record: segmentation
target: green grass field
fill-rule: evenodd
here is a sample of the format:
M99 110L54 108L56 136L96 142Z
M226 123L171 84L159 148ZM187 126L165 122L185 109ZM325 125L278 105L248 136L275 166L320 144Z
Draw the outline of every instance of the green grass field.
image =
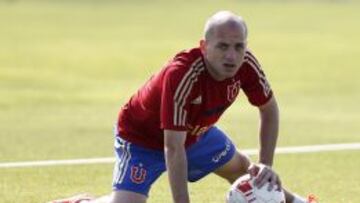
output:
M206 18L217 10L228 9L240 14L246 19L249 29L249 45L261 62L279 102L281 111L281 125L279 146L288 146L360 142L360 83L358 77L360 73L360 12L360 1L292 1L288 0L266 1L208 1L122 0L118 1L82 0L71 1L67 0L0 0L0 162L105 157L112 157L112 127L120 107L151 74L157 71L166 60L178 51L198 44ZM360 151L342 151L305 154L277 155L274 168L281 174L284 185L301 194L315 193L323 203L360 203ZM37 203L86 191L98 195L105 194L111 190L112 164L98 164L94 165L0 169L0 203ZM227 111L219 124L234 140L240 148L257 148L257 133L258 119L257 110L249 105L243 94L234 106ZM192 203L223 203L228 184L211 174L202 181L190 185ZM172 202L166 174L153 186L148 203Z

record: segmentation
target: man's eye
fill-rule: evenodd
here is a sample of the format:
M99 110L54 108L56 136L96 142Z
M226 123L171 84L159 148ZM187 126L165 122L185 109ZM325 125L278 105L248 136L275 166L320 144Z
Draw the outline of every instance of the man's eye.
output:
M226 50L228 47L228 46L224 44L220 44L219 46L218 44L218 48L222 50Z
M240 51L244 49L245 47L245 45L241 44L237 45L236 45L235 49L238 51Z

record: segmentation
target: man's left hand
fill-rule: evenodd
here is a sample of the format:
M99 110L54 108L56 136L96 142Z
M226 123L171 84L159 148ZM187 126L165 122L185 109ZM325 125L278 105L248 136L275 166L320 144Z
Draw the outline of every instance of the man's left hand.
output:
M251 177L255 177L255 181L254 182L256 187L260 188L264 186L267 183L265 182L269 182L268 188L267 188L270 192L277 184L279 191L281 188L281 182L279 177L275 171L271 169L272 168L263 164L253 164L249 167L248 171L251 176Z

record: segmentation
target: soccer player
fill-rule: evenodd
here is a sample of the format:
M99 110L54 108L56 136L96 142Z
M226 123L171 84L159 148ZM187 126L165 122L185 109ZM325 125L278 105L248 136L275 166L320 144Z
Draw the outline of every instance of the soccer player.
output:
M279 119L278 106L274 94L256 57L247 47L247 39L248 31L245 23L242 18L228 11L220 11L210 17L206 23L204 31L204 37L200 42L200 46L178 53L157 73L150 78L131 98L121 109L115 132L115 145L116 159L113 178L113 191L111 195L100 199L79 196L74 198L54 202L100 202L123 203L145 203L151 186L163 172L167 170L173 201L177 203L190 203L187 181L193 182L199 180L210 173L214 173L232 183L241 175L249 173L255 176L259 168L263 168L256 178L257 187L261 187L269 180L269 189L282 186L279 177L272 168L273 160L278 134ZM260 140L259 163L252 163L246 155L237 150L230 138L219 128L215 125L223 113L241 95L239 91L243 91L249 102L260 110L260 125L259 132ZM316 202L313 200L306 200L285 190L286 203L303 203Z

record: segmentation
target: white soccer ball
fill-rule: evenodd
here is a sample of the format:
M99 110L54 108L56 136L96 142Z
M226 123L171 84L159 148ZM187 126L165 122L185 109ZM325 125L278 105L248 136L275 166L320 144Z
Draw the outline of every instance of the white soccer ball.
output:
M271 191L268 191L268 182L262 187L260 189L254 186L254 179L256 178L251 178L249 173L238 178L232 185L227 195L226 202L229 203L285 203L285 199L284 192L280 190L275 186Z

